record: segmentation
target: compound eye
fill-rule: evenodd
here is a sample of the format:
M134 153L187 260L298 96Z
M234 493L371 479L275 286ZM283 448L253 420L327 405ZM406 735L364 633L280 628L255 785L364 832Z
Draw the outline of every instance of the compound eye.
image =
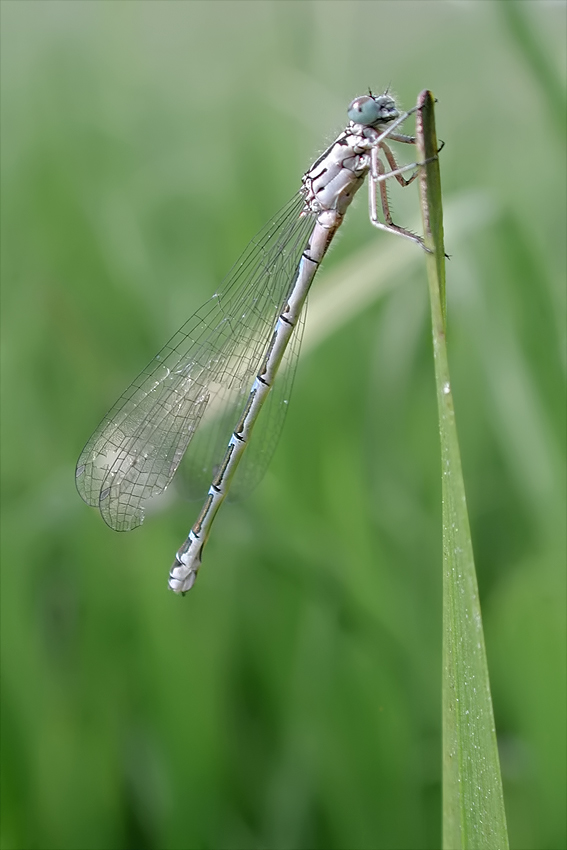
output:
M373 97L364 95L356 98L350 105L347 113L350 120L361 125L370 126L380 119L380 108Z

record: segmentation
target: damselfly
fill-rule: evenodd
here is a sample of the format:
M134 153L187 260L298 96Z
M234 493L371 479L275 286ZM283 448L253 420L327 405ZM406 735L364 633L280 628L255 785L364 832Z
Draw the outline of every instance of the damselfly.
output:
M354 99L348 108L349 125L303 176L301 190L252 241L232 269L218 293L190 318L122 395L90 438L79 458L76 470L77 489L86 503L98 507L106 523L115 530L130 530L143 522L144 503L167 488L187 450L197 460L194 477L211 481L203 508L176 557L169 576L169 587L180 594L190 589L194 583L211 525L240 464L236 483L256 484L270 459L281 428L301 340L304 306L313 278L353 198L368 174L370 221L380 229L411 239L423 247L423 239L392 222L385 182L393 176L403 187L415 180L420 162L399 167L386 140L414 144L415 138L395 131L417 107L401 114L388 91L380 96L366 95ZM242 457L254 430L252 457ZM378 220L378 198L385 220ZM415 172L407 179L402 175L409 170Z

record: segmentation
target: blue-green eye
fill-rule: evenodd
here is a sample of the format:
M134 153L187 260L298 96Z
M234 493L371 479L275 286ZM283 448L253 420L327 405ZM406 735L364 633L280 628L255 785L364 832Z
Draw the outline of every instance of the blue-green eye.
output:
M353 122L367 126L374 124L380 117L380 107L373 97L365 95L358 97L352 101L348 109L348 117Z

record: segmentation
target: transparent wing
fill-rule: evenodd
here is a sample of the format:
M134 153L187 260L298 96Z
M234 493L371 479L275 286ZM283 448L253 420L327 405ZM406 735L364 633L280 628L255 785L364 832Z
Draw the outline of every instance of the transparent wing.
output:
M116 530L128 530L142 523L144 502L168 486L198 428L204 438L199 440L197 468L209 481L214 467L222 459L232 428L245 404L252 381L267 348L276 318L293 281L300 258L314 225L314 217L301 215L305 203L299 193L254 238L228 275L220 292L191 317L128 388L100 424L86 445L77 463L76 476L78 492L89 505L98 506L106 523Z
M284 425L302 341L306 310L305 306L282 359L274 384L255 423L251 439L241 460L231 486L228 498L232 501L250 493L262 479L272 458ZM256 367L243 387L240 407L226 407L222 415L208 423L203 423L194 438L179 471L178 484L182 493L189 499L201 498L206 493L224 455L231 435L248 398L252 382L258 371Z

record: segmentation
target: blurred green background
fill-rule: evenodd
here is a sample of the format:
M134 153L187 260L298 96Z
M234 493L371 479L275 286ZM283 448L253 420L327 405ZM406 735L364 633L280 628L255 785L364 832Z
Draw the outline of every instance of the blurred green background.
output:
M565 847L565 539L564 535L565 409L565 3L559 2L4 2L2 6L3 514L2 543L2 847L11 850L38 848L234 849L249 848L440 848L441 515L438 435L425 272L417 247L371 228L363 189L315 286L307 324L320 332L306 344L283 437L265 480L246 501L225 505L215 524L197 587L183 600L166 591L168 569L200 506L175 497L133 534L115 535L74 491L74 464L83 444L116 397L183 321L212 293L250 238L297 190L301 175L344 125L352 97L390 85L406 108L424 87L435 93L446 205L451 369L484 618L511 844L521 850ZM325 330L326 281L339 270L341 292L346 289L373 250L365 304ZM391 198L399 223L417 222L417 190L394 191Z

